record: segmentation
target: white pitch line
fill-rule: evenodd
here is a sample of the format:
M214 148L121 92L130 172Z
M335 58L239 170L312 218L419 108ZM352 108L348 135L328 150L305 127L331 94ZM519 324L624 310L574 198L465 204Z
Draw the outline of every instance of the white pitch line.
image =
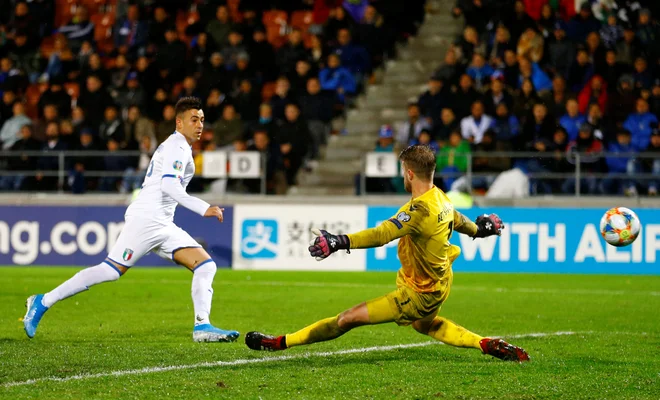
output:
M109 377L117 377L129 375L136 375L183 370L214 367L223 367L266 363L271 362L286 361L314 357L328 357L361 353L380 352L402 349L425 347L435 345L441 345L444 343L437 341L429 341L425 342L385 346L378 346L341 350L337 351L304 353L286 356L279 356L248 359L240 359L232 361L222 361L208 362L184 365L176 365L160 367L147 367L138 369L113 371L90 374L82 374L65 377L46 377L31 379L24 381L15 381L2 384L0 386L5 388L32 385L44 382L66 382L76 380L82 380ZM559 331L560 332L540 333L531 333L505 336L512 339L521 338L530 338L584 334L592 333L591 331L583 332Z

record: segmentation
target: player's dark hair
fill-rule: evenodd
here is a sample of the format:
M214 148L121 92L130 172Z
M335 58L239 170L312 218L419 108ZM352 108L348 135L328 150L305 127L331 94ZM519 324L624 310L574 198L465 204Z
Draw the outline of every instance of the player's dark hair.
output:
M422 145L414 145L408 147L402 151L399 157L400 160L405 163L406 167L413 171L417 176L424 180L431 181L436 167L436 157L433 151L428 146Z
M192 109L197 110L202 109L202 103L200 98L190 96L188 97L183 97L176 102L175 109L175 115L178 117L185 113L187 111Z

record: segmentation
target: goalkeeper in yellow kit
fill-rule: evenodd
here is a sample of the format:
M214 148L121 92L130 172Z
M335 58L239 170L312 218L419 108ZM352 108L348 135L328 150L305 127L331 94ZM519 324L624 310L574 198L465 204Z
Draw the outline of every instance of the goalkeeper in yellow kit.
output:
M321 320L294 333L276 337L256 332L248 332L245 340L248 347L254 350L282 350L292 347L334 339L359 326L395 322L400 325L411 325L417 331L450 345L480 349L484 353L508 361L529 361L529 356L525 351L500 339L485 338L471 332L449 320L437 315L442 304L448 297L453 277L452 263L460 254L460 248L448 242L454 231L476 238L499 235L504 226L500 218L495 214L479 216L474 223L455 210L445 193L433 185L433 176L436 164L435 154L426 146L411 146L401 152L400 159L404 173L404 183L406 191L412 194L411 200L398 210L397 214L377 227L346 235L334 235L325 231L313 230L317 237L309 248L310 254L320 262L338 250L345 250L378 247L399 238L398 255L402 266L398 272L396 283L397 289L386 295L360 304L335 316Z

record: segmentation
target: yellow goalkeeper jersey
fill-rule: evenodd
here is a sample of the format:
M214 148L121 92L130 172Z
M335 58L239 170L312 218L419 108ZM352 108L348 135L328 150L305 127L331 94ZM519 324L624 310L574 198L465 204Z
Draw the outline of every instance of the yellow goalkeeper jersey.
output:
M455 211L453 205L444 192L435 186L427 192L403 205L394 216L376 227L348 235L351 248L364 248L379 247L399 237L398 254L401 264L397 279L397 286L405 285L418 292L434 292L444 289L451 279L451 264L460 254L460 248L449 243L454 230L467 222L461 214Z

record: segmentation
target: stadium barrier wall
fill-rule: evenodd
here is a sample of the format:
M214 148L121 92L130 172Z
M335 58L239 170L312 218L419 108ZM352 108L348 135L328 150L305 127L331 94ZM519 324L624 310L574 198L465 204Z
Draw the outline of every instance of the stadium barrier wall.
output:
M536 208L488 207L462 210L471 219L484 212L497 212L506 223L502 237L474 240L454 232L451 242L461 247L462 254L453 266L456 271L493 272L651 274L660 275L660 265L657 261L660 249L660 208L635 209L642 223L642 234L630 247L618 248L607 245L599 234L599 224L604 208ZM204 219L182 208L177 209L175 222L197 239L202 240L217 264L244 270L396 271L399 267L395 242L376 249L354 251L349 255L342 251L319 263L308 256L307 248L313 237L310 230L315 227L337 233L348 233L375 226L395 214L399 207L388 206L304 204L291 204L256 203L225 206L225 221L222 225L211 219ZM115 241L123 225L124 206L0 206L0 265L65 265L86 266L98 263ZM174 265L154 255L141 259L138 265L151 266Z

